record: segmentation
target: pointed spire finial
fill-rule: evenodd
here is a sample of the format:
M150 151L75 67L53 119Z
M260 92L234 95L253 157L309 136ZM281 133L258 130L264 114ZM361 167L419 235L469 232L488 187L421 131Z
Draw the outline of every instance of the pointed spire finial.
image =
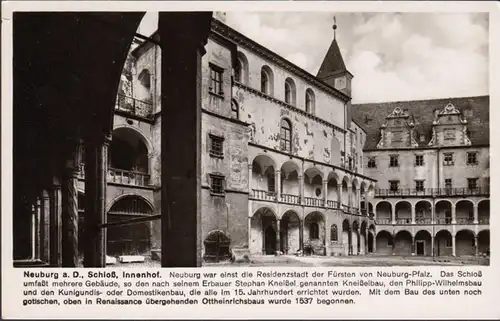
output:
M336 16L333 17L334 23L333 27L334 33L334 41L336 38L336 31L337 27L336 20Z

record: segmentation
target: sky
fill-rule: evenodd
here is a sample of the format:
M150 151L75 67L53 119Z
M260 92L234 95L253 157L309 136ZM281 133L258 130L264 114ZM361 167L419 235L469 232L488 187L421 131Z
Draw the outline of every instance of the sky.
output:
M488 95L488 31L489 25L487 13L371 13L297 12L226 12L226 24L316 76L323 59L333 39L333 17L336 16L337 26L336 37L347 67L354 76L352 98L353 103L361 103ZM147 13L138 31L150 35L157 27L157 13Z

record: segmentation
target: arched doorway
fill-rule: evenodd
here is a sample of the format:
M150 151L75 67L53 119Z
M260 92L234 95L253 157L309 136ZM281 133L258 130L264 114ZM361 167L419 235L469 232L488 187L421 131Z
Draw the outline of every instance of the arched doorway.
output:
M107 230L107 254L112 256L127 255L143 255L149 252L151 239L151 225L154 223L150 221L119 226L109 227ZM114 203L108 213L107 218L109 223L126 221L135 218L151 216L153 212L152 206L140 196L130 195L122 198Z
M435 248L434 248L436 257L437 256L451 256L452 254L452 237L451 233L447 230L441 230L436 233L435 240Z
M406 256L410 256L412 253L412 236L410 232L404 230L397 232L395 239L394 253L395 255Z
M322 213L315 211L317 212L312 212L307 215L304 220L304 251L307 252L307 248L311 248L312 254L321 255L325 255L325 220Z
M279 250L286 254L289 253L296 253L300 248L300 220L298 214L291 210L284 213L280 221L280 248Z
M250 242L250 253L255 254L274 255L278 248L276 231L277 233L277 223L275 211L267 207L262 207L255 212L251 219Z
M416 233L415 238L415 254L421 256L428 256L432 255L432 237L430 233L425 230L421 230Z
M393 242L393 238L392 234L387 231L383 230L379 232L378 232L376 236L376 252L377 254L388 255L392 255Z
M474 256L475 254L475 237L474 232L473 232L469 230L461 230L457 232L455 236L456 256Z
M351 229L350 224L348 219L344 219L343 223L342 224L342 242L344 250L344 255L348 256L351 252L350 250L352 246Z
M204 260L210 262L217 262L231 259L230 243L230 239L228 235L221 231L211 231L208 235L204 241Z
M488 256L490 255L490 231L488 230L483 230L478 233L478 251L479 255L483 255Z

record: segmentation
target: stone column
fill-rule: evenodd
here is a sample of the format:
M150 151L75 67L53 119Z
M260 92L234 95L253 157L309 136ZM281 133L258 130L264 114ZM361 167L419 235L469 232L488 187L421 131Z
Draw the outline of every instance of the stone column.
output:
M478 238L478 237L476 234L474 237L475 254L475 256L479 256Z
M153 179L154 167L154 155L151 151L149 154L148 152L148 173L150 176L149 181L148 183L146 178L143 185L154 185Z
M454 256L455 258L456 254L456 234L452 234L452 256Z
M282 171L279 170L275 171L275 189L276 201L280 202L281 200L281 172Z
M435 205L433 205L435 204L431 205L431 224L435 224L436 222L436 220L435 215L436 217L435 209Z
M342 189L342 184L338 184L337 182L337 188L338 200L339 208L342 209L342 192L343 194Z
M393 255L397 254L395 252L396 240L396 236L394 232L392 235L392 255Z
M103 135L102 137L96 137L88 138L85 142L85 193L86 199L84 221L85 246L84 249L84 267L105 267L106 263L106 230L99 225L106 223L106 193L108 165L108 148L112 137Z
M253 171L253 166L254 165L250 164L248 166L248 191L250 196L253 196L253 190L252 192L253 186L252 188Z
M161 161L162 169L161 174L162 244L161 267L200 267L202 262L201 251L202 247L201 214L201 126L201 114L202 64L201 59L205 52L204 46L207 42L212 16L212 12L159 12L158 29L162 48L161 63Z
M355 201L356 206L360 212L361 210L361 191L359 187L358 189L357 187L355 196L356 198L356 203Z
M49 194L50 210L50 265L53 267L60 267L62 262L61 249L61 187L55 184L51 189Z
M376 253L376 235L375 231L373 237L372 252L375 253Z
M368 241L368 230L365 230L365 237L364 235L365 240L364 249L364 253L365 255L369 253L368 248L369 250Z
M476 224L480 223L479 222L478 217L478 206L479 205L475 204L473 206L473 211L474 219L473 223Z
M299 192L300 200L301 204L305 204L304 197L304 177L303 175L299 175L298 177L299 183Z
M303 248L303 243L304 225L304 221L303 219L299 219L299 250L302 251L303 251L304 247Z
M411 224L416 224L416 214L415 205L412 205L411 203Z
M323 186L324 206L327 207L328 193L328 180L323 180Z
M417 253L415 253L416 251L415 236L412 236L411 252L412 257L413 256Z
M392 223L393 225L396 224L396 215L395 206L391 203L390 202L391 206L391 213Z
M41 233L41 260L45 262L49 262L50 258L50 208L49 195L46 191L42 191L44 192L40 196L41 202L40 207L41 211L40 220L42 222Z
M435 236L433 236L435 235L431 236L431 256L434 257L435 255Z
M41 242L41 230L42 226L40 216L41 208L40 210L41 204L40 199L36 198L35 204L34 204L32 216L33 220L33 240L32 259L35 260L39 260L40 258Z
M63 174L62 187L62 267L78 267L78 194L77 185L78 169L77 164L80 163L75 156L77 151L75 146L75 150L72 154L66 165L65 173Z
M451 207L452 222L450 223L455 224L456 224L456 207L457 206L453 205Z
M350 208L352 205L352 187L350 186L349 185L347 190L348 196L348 204L347 204Z
M277 227L276 228L276 251L281 251L280 242L280 219L277 219L276 222Z

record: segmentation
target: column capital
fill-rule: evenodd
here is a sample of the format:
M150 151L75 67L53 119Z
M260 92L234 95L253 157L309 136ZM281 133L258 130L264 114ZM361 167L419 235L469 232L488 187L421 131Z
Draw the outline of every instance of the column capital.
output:
M248 168L251 169L253 168L253 164L248 164Z

